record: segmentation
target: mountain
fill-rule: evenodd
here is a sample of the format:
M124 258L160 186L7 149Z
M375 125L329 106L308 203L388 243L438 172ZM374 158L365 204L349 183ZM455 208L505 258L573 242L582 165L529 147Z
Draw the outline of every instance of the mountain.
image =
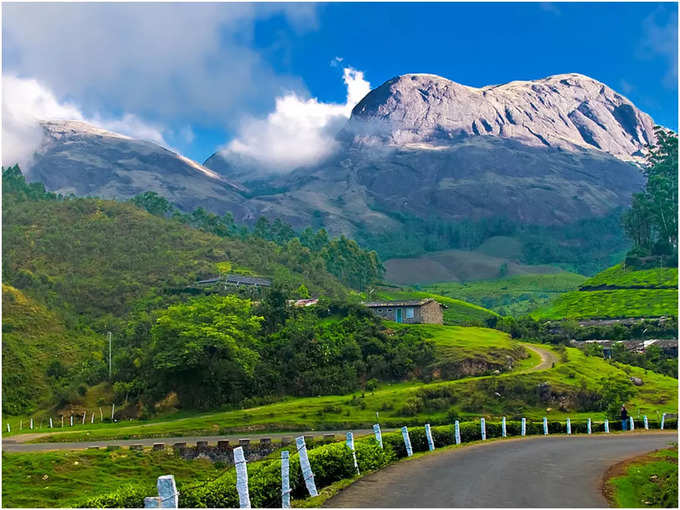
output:
M200 164L152 142L134 139L117 133L101 129L82 121L45 121L41 123L44 134L42 143L27 174L29 180L42 182L48 190L66 194L72 193L79 196L96 196L104 198L128 198L145 191L155 191L184 209L191 210L199 206L221 213L230 210L241 217L248 211L242 206L241 187Z
M511 236L531 230L535 239L550 239L551 246L536 247L523 237L523 263L569 261L578 256L588 258L582 247L598 245L598 258L626 249L625 238L609 228L644 182L640 169L647 145L655 142L652 119L624 97L598 81L579 74L564 74L541 79L474 88L432 74L407 74L389 80L366 95L354 108L350 118L337 137L340 149L325 160L284 174L272 175L248 157L215 152L202 166L155 144L96 129L81 122L43 122L46 138L28 178L43 181L49 190L110 197L129 197L147 190L155 191L186 210L200 206L218 213L231 212L237 221L252 223L261 215L284 220L296 227L324 227L331 233L351 236L378 250L383 257L417 255L429 250L474 249L491 236ZM572 231L596 223L603 227L579 238ZM601 269L612 261L598 262Z

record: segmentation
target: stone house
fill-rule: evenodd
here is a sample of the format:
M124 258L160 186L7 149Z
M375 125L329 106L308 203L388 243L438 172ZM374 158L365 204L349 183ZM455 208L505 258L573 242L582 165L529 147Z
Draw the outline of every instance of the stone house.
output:
M371 302L362 303L367 307L371 309L374 313L384 319L394 321L400 323L416 323L443 324L443 318L442 305L432 298L417 300Z

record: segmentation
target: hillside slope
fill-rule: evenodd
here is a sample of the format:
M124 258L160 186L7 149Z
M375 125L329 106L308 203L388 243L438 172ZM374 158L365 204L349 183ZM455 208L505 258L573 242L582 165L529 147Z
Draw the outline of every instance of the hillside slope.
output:
M624 269L620 264L604 271L582 283L579 290L568 292L557 298L551 305L533 312L532 316L538 319L640 318L646 317L678 316L677 268L666 268L647 270L639 270Z

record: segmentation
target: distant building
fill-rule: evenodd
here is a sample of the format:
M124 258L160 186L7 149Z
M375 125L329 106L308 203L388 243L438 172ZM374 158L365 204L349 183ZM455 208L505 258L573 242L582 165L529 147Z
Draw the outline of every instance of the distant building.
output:
M443 324L443 314L442 310L443 306L432 298L418 300L396 301L368 302L362 304L371 309L374 313L384 319L394 321L400 323L418 323Z
M308 299L289 300L286 302L290 305L298 307L304 307L313 306L317 304L318 304L318 298L306 298Z
M664 339L636 340L617 341L615 340L599 340L588 340L582 341L572 340L571 344L577 346L582 343L589 344L597 344L601 346L603 350L603 357L607 359L611 358L613 350L615 344L621 344L625 350L633 352L637 354L643 354L647 348L653 345L659 348L667 356L678 356L678 339L672 339L668 340Z
M227 285L240 286L269 287L271 286L271 280L265 278L240 275L230 274L225 277L216 277L204 280L198 281L197 285L210 285L219 283L223 283Z

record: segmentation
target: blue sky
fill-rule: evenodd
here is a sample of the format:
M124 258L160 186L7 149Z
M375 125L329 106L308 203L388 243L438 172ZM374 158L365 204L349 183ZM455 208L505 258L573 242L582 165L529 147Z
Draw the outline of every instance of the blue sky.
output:
M146 133L202 163L214 150L241 136L245 125L256 131L261 125L251 123L275 110L276 99L293 92L301 101L316 97L320 103L345 104L347 91L342 69L348 66L361 72L373 88L396 75L413 72L434 73L467 85L480 86L571 72L583 73L603 82L629 98L657 122L677 131L677 5L673 3L535 3L367 4L341 3L334 4L184 5L63 5L55 6L3 5L3 75L35 80L61 106L73 107L87 120L97 119L106 127L116 126L133 134Z

